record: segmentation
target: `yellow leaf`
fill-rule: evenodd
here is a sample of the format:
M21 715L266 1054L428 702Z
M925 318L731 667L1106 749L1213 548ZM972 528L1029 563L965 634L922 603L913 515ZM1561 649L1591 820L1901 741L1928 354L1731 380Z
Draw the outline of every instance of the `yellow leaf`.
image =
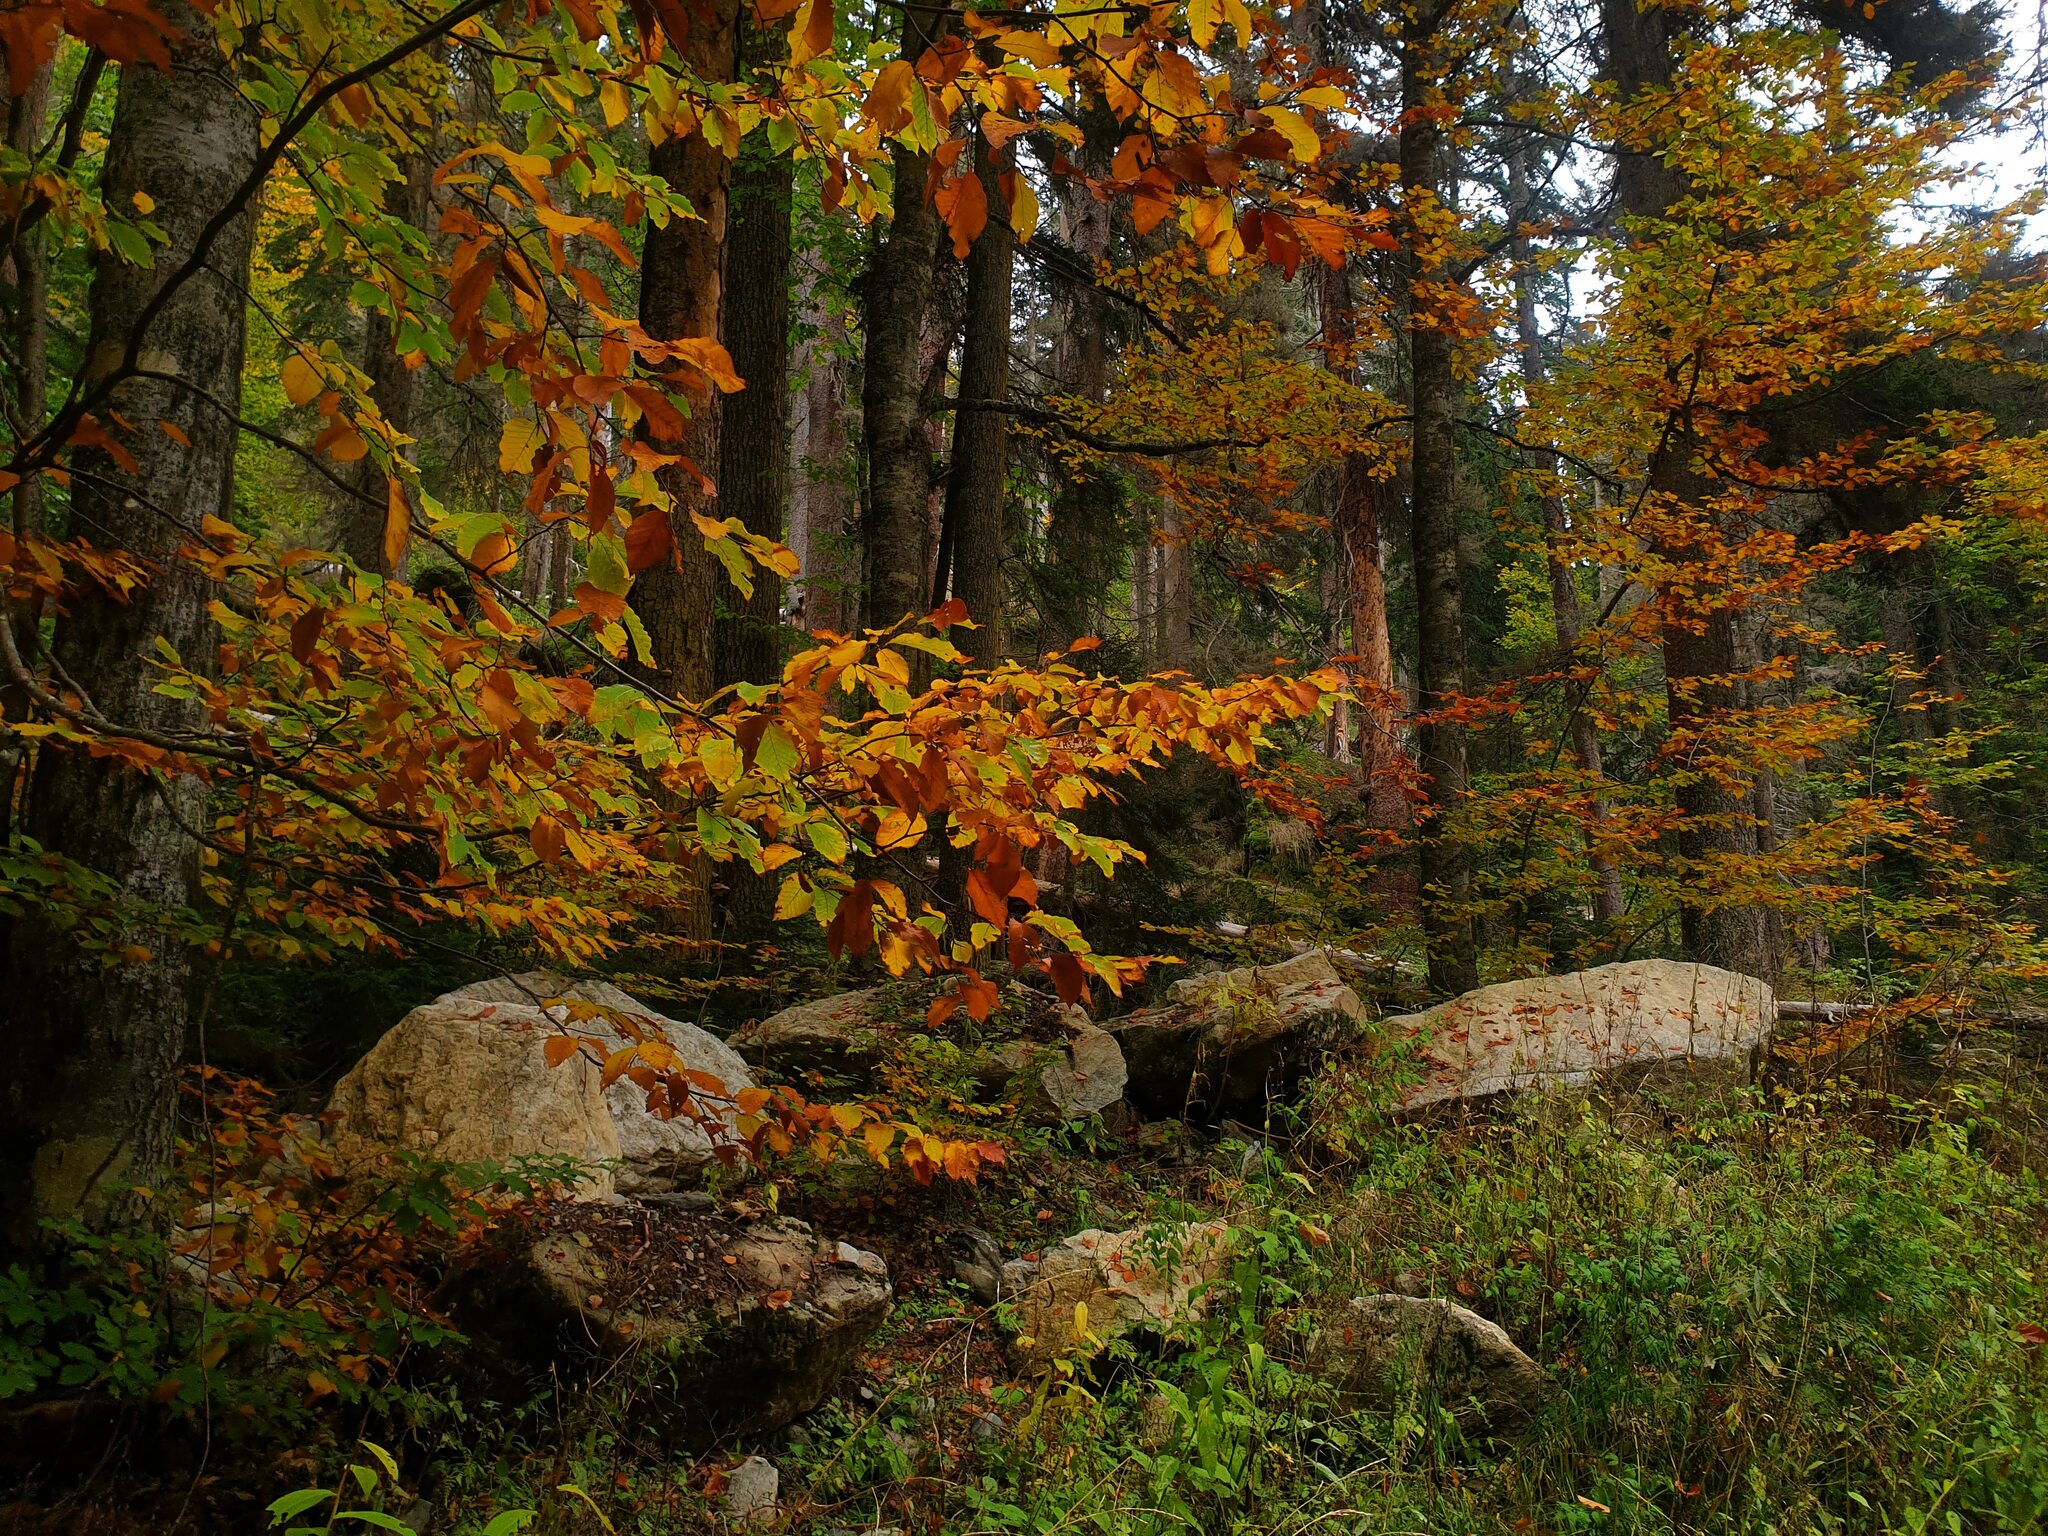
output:
M1303 164L1312 163L1320 153L1320 142L1314 131L1299 113L1283 107L1273 106L1265 108L1266 115L1277 132L1286 139L1296 160Z
M132 193L131 198L133 205L138 213L145 216L151 213L156 206L152 197L144 191L137 190Z
M623 85L617 79L607 79L600 88L600 101L607 127L616 129L629 115L629 96Z
M1020 172L1014 178L1014 190L1010 206L1010 221L1015 238L1020 244L1030 242L1040 217L1041 207L1028 178Z
M871 1121L862 1128L862 1136L867 1150L872 1159L879 1164L886 1164L888 1150L896 1135L896 1128L887 1122Z
M545 442L544 430L537 421L523 417L515 417L503 424L499 449L499 468L506 473L528 473L532 471L536 456Z
M813 901L813 890L796 874L790 874L784 881L778 893L774 913L775 921L787 921L809 910Z
M1042 67L1056 64L1060 58L1059 46L1042 33L1018 30L1005 33L997 41L997 46L1005 52Z
M395 478L387 479L387 508L383 531L382 548L386 570L395 574L401 570L410 534L410 510L400 481Z
M296 352L286 359L281 369L280 380L288 400L293 406L303 406L315 398L321 391L323 382L319 374L303 354Z

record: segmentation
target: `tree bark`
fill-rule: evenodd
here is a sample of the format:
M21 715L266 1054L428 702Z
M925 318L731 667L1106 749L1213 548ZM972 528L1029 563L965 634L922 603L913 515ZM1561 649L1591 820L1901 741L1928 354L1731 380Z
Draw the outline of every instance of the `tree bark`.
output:
M926 192L932 157L893 140L892 218L873 248L863 296L865 343L862 413L868 464L868 495L862 518L862 625L885 627L925 610L932 465L925 418L922 343L932 292L941 221ZM915 3L904 10L901 56L914 62L949 26L948 12Z
M1079 637L1100 631L1118 504L1118 486L1101 470L1077 473L1062 463L1055 468L1055 486L1048 519L1046 568L1041 581L1042 649L1059 650ZM1111 208L1068 177L1055 184L1060 201L1061 233L1082 269L1070 275L1055 294L1060 323L1053 358L1055 376L1075 395L1093 405L1106 399L1109 369L1108 298L1095 284L1099 263L1110 253ZM1096 112L1083 121L1085 137L1078 154L1081 165L1092 176L1107 175L1119 131L1114 121Z
M730 164L723 150L695 131L670 134L650 152L650 170L687 199L698 218L672 218L664 228L650 228L643 254L639 320L650 338L720 337ZM648 680L674 696L694 700L707 696L714 687L714 615L722 573L691 522L691 512L711 513L710 502L687 467L662 469L659 482L674 501L670 518L675 554L635 577L630 601L646 627L654 650ZM730 82L736 77L738 0L712 0L693 14L681 52L685 66L701 80ZM720 461L721 402L712 392L692 385L691 415L680 451L704 473L715 473Z
M802 599L804 625L810 629L844 633L854 626L860 574L853 556L854 534L848 527L850 468L845 417L848 394L845 320L838 312L820 310L817 320L818 331L810 356L804 412L806 417L805 476L802 498L805 538Z
M962 633L959 643L975 663L985 666L997 659L1002 625L1002 561L1007 419L1001 411L957 412L945 515L951 534L952 592L963 601L976 628ZM962 400L1006 400L1009 387L1014 238L985 140L976 136L976 171L988 192L989 221L968 254L967 303L959 391Z
M389 577L398 574L386 559L384 535L387 499L386 476L373 457L367 456L346 467L344 478L356 494L346 497L339 514L338 549L364 572ZM372 382L371 396L385 422L399 434L413 435L421 374L398 355L393 320L384 311L372 310L366 318L363 365ZM411 152L399 157L400 179L390 187L390 213L417 229L428 230L435 164L427 153Z
M26 231L18 232L8 249L0 250L0 297L7 311L7 337L12 355L5 368L6 402L12 440L19 442L41 428L47 409L48 261L45 229L40 221ZM29 90L8 100L6 143L19 155L32 160L41 144L53 70L47 62L35 72ZM19 779L28 762L26 741L0 723L0 845L12 837ZM9 493L9 527L17 540L43 532L43 476L24 475ZM24 720L29 711L29 695L19 680L0 674L0 722ZM13 619L16 648L24 655L30 653L41 615L26 605ZM0 924L0 944L5 944L5 926Z
M751 139L741 149L731 197L728 267L730 280L725 319L726 346L746 388L725 400L719 463L720 507L725 516L738 516L750 531L779 540L784 536L788 507L788 479L785 437L789 420L789 303L793 162ZM756 570L752 597L735 600L717 624L717 685L772 682L780 676L781 580L770 571Z
M1736 708L1738 656L1735 609L1716 603L1682 624L1667 620L1662 637L1669 730L1679 740L1707 735ZM1676 799L1682 817L1676 838L1688 893L1699 887L1690 872L1758 851L1753 796L1731 790L1710 772L1677 786ZM1693 959L1773 981L1780 967L1773 922L1760 907L1713 904L1681 896L1680 921L1683 946ZM1673 56L1670 13L1660 6L1638 10L1633 0L1602 0L1601 15L1610 76L1623 103L1671 85ZM1653 152L1628 149L1617 153L1616 198L1622 214L1647 221L1664 217L1689 191L1686 176ZM1699 504L1710 489L1694 468L1695 434L1681 411L1670 423L1645 469L1646 494L1675 505ZM1665 548L1664 557L1684 562L1688 552Z
M1417 817L1417 843L1430 983L1440 993L1461 993L1478 985L1476 936L1470 909L1470 856L1444 825L1464 799L1470 781L1465 726L1444 712L1452 697L1463 692L1465 664L1456 480L1454 336L1439 323L1421 316L1440 312L1431 291L1455 281L1427 238L1415 238L1404 263L1410 325L1412 440L1411 547L1416 586L1418 645L1418 747L1426 789ZM1417 11L1406 24L1402 50L1402 122L1398 148L1404 202L1413 228L1416 215L1439 204L1445 185L1445 134L1433 114L1435 31L1440 22Z
M35 1219L80 1213L105 1217L126 1208L108 1197L114 1186L155 1180L171 1154L177 1081L189 1011L189 951L161 913L191 905L197 880L197 845L186 830L204 821L205 789L195 780L158 778L83 752L45 745L36 764L25 831L43 846L105 874L131 909L106 956L31 914L14 928L1 987L11 1017L0 1037L0 1204L10 1242L33 1242ZM177 553L208 515L226 517L232 501L236 427L202 396L233 402L239 394L253 209L241 210L214 239L204 265L162 304L145 339L153 370L185 380L129 379L113 391L134 471L93 450L72 460L72 528L104 549L119 549L151 563L153 580L124 602L91 585L70 592L56 630L56 659L102 714L121 723L171 733L204 726L195 705L157 694L152 654L160 637L197 665L211 654L210 583ZM91 359L121 358L144 312L252 171L259 151L257 119L220 54L209 18L181 0L165 0L159 12L177 28L172 70L123 69L101 190L116 207L146 192L170 241L147 269L102 254L90 290ZM157 425L176 427L185 447Z
M1407 826L1409 815L1399 776L1406 754L1400 739L1382 550L1381 498L1387 494L1387 483L1372 476L1366 455L1347 452L1337 469L1333 524L1339 551L1339 577L1350 635L1351 673L1358 691L1358 750L1355 769L1369 825L1382 831ZM1321 273L1319 301L1328 367L1351 381L1357 381L1355 300L1350 271L1346 268L1326 269Z
M1162 504L1159 528L1163 539L1155 553L1158 561L1156 575L1158 597L1155 605L1158 664L1163 670L1192 670L1194 659L1192 576L1184 512L1170 496Z

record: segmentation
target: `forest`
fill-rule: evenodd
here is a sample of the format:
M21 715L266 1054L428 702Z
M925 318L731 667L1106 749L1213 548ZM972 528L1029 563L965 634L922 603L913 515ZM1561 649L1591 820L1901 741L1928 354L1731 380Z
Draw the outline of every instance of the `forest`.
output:
M1989 0L0 0L0 1536L408 1532L413 1536L1556 1533L2048 1533L2048 55L2041 12Z

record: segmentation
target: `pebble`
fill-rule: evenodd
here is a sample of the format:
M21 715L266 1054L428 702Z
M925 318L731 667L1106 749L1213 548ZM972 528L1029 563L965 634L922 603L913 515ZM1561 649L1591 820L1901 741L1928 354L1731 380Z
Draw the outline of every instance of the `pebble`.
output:
M729 1520L733 1525L757 1528L772 1524L778 1512L779 1490L779 1472L772 1462L760 1456L751 1456L730 1474L726 1494Z

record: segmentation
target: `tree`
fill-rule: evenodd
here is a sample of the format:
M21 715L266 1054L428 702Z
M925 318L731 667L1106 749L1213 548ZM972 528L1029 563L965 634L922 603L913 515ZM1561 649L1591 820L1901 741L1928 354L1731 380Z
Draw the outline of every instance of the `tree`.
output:
M928 504L932 483L930 448L927 442L921 343L930 306L942 221L926 187L933 167L931 153L897 137L889 145L893 169L890 221L874 240L862 294L864 349L862 420L867 462L867 495L860 526L863 561L861 620L868 627L884 627L926 608L929 539ZM951 13L940 7L913 4L904 6L899 60L913 66L951 34Z
M731 195L725 340L732 362L747 388L724 400L718 474L720 509L765 539L782 540L789 517L789 464L785 443L789 421L789 294L793 163L755 138L741 147ZM779 675L782 583L773 572L762 572L751 593L718 619L716 685L769 682Z
M44 709L94 720L117 720L170 746L202 724L194 703L158 692L160 645L203 668L213 644L209 583L177 554L186 540L211 538L230 509L243 343L243 290L260 179L258 115L242 97L207 16L177 0L165 0L165 68L136 59L123 65L103 177L108 204L153 213L163 241L152 265L136 265L113 249L99 254L90 293L92 364L77 393L92 408L71 418L94 444L71 463L71 519L103 551L149 571L149 584L131 599L114 582L77 581L63 596ZM173 919L195 899L206 789L199 781L70 748L45 748L38 756L23 831L38 849L74 859L103 878L122 925L112 956L82 948L34 911L13 924L4 983L11 1019L0 1039L0 1187L9 1238L27 1242L34 1219L104 1208L107 1191L154 1178L169 1155L177 1074L185 1043L192 958ZM8 670L27 686L27 658L12 654Z
M1404 276L1410 325L1411 474L1410 535L1416 590L1418 642L1418 765L1426 781L1416 829L1431 984L1440 992L1459 993L1478 985L1468 859L1445 823L1456 814L1468 786L1467 746L1457 701L1466 689L1455 431L1459 392L1454 353L1464 307L1448 252L1453 216L1444 204L1447 174L1443 91L1445 6L1417 8L1402 31L1399 154L1403 204L1410 242Z
M720 463L721 409L711 389L692 382L686 387L691 411L679 462L661 470L669 535L654 542L634 582L632 603L645 625L652 649L650 676L675 697L696 699L711 693L715 679L714 622L720 579L718 563L700 540L689 536L691 517L710 505L708 477ZM719 338L723 330L724 270L731 164L726 148L678 122L663 123L657 118L650 126L650 172L688 201L691 216L676 216L650 231L643 258L639 308L641 326L655 340ZM716 0L692 14L685 36L672 39L690 76L706 82L730 82L737 76L739 0Z
M1000 180L984 136L976 138L976 172L990 210L986 225L972 243L967 264L967 312L959 388L962 406L955 423L951 464L947 480L945 520L951 532L952 589L977 625L965 648L977 664L988 665L1000 655L1007 421L1001 410L967 408L974 402L1004 402L1009 395L1011 302L1014 267L1014 240Z

